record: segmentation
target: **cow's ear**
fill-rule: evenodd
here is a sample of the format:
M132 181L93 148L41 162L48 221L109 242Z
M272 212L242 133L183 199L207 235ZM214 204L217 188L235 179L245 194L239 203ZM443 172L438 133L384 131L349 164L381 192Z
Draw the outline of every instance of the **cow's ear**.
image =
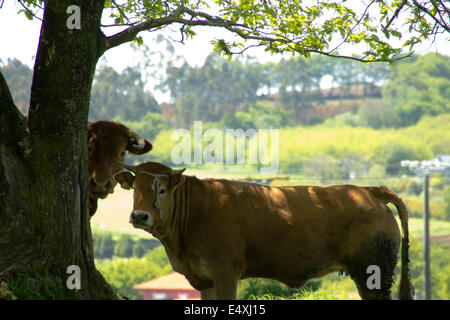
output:
M185 168L177 170L171 169L171 174L174 175L180 175L187 169Z
M178 187L182 185L182 184L185 180L185 177L182 176L182 174L185 170L185 167L184 169L178 170L172 170L172 172L170 176L170 191L175 191Z
M118 173L115 175L114 176L115 180L121 185L121 187L127 190L129 190L132 188L134 181L134 176L131 172L127 171L123 171L119 173Z
M145 143L143 147L142 148L138 147L138 143L136 139L132 138L129 138L129 143L128 141L127 149L129 152L130 153L134 155L140 155L144 154L148 152L153 148L152 144L149 140L145 139L144 138Z

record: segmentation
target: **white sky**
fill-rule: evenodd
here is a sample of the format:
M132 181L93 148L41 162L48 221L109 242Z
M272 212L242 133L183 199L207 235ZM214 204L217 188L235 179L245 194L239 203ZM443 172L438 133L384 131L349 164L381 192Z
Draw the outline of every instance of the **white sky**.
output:
M31 21L26 18L24 14L16 14L22 8L16 1L10 0L5 0L3 6L0 10L0 58L5 64L8 58L17 58L32 68L36 52L39 39L40 27L41 21L35 19ZM215 38L222 38L229 39L228 32L215 28L196 28L197 36L193 39L186 40L184 45L174 42L176 54L183 56L191 66L198 65L202 65L208 54L212 52L214 46L209 42ZM134 66L143 59L143 54L142 50L133 50L129 44L124 44L106 52L101 61L111 66L119 72L128 66ZM425 43L416 48L416 53L422 54L430 51L450 54L450 43L448 40L448 35L444 35L433 44ZM250 49L245 54L255 56L261 61L275 61L281 58L281 55L272 56L268 53L263 52L261 49ZM151 33L147 32L142 34L145 43L151 50L157 46L152 40L156 38L156 33ZM167 96L157 92L153 92L159 103L167 100ZM180 39L179 32L175 30L170 36L174 39ZM351 52L346 52L341 50L340 52L346 54L351 54Z

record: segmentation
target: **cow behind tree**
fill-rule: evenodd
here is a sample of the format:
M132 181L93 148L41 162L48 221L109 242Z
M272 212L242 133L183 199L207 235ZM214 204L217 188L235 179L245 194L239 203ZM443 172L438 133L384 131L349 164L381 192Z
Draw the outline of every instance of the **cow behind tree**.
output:
M401 278L399 294L400 299L412 299L413 289L409 279L409 255L408 214L402 200L386 187L323 186L270 187L251 183L213 179L201 179L184 175L160 163L148 162L135 167L123 165L129 170L116 175L117 181L125 188L134 188L134 202L130 220L134 227L143 229L152 234L162 242L174 270L183 274L194 288L201 291L202 298L235 299L238 280L250 277L259 277L276 279L292 287L301 287L310 279L321 277L332 272L343 271L349 274L355 283L362 299L389 299L398 252L401 244ZM380 270L379 288L367 284L375 265ZM386 203L393 203L398 209L403 235L402 237L397 223Z
M117 183L113 175L123 170L119 163L125 160L126 151L133 155L142 155L152 150L152 143L134 131L119 123L105 120L100 120L95 122L88 122L88 161L89 183L89 202L88 206L90 217L94 215L97 209L97 202L99 198L104 199L113 192ZM28 115L24 118L28 121Z
M152 148L152 143L132 130L119 123L108 121L88 122L88 160L89 182L89 212L90 216L94 215L97 209L97 202L99 198L103 199L113 192L117 183L114 178L114 174L124 169L118 163L125 160L126 151L132 155L141 155L149 152Z

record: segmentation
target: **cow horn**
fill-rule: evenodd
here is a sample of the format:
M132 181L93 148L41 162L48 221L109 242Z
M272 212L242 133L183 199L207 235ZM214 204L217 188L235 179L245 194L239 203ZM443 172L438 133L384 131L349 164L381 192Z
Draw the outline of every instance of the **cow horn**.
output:
M145 146L145 139L140 135L136 132L132 130L129 130L128 136L131 138L135 139L137 143L134 147L138 149L143 149Z
M119 162L120 165L127 170L133 172L135 172L135 168L137 167L133 166L132 166L122 162Z
M177 170L172 169L171 172L172 174L177 175L181 174L187 169L185 168Z

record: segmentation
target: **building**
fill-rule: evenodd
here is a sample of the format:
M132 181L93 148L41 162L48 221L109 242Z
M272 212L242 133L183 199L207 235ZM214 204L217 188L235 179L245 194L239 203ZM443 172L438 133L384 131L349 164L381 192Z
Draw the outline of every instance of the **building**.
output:
M441 167L443 167L443 173L448 176L450 177L450 155L438 155L432 160L440 164Z
M200 299L200 292L192 287L184 276L177 272L173 272L167 275L138 284L134 285L133 288L142 292L143 298L145 300L160 300L164 299L171 300L196 300Z

